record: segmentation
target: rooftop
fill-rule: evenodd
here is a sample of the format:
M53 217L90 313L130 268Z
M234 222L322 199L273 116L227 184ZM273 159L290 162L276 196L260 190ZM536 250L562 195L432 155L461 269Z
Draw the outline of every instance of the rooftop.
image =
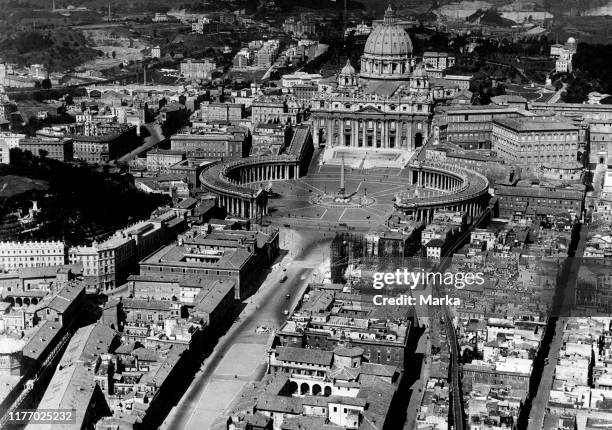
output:
M531 117L529 118L499 118L494 120L494 124L500 125L518 132L532 132L555 131L578 131L579 127L566 120L554 117L546 118L546 119L539 117Z
M331 366L333 359L333 352L314 349L307 349L291 347L277 347L276 350L278 360L288 362L293 362L326 366Z

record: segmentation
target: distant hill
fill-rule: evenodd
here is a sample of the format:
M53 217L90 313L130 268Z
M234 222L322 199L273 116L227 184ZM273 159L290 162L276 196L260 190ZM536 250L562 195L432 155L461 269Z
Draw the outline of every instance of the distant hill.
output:
M72 68L94 58L99 53L90 47L81 32L70 30L55 30L33 31L22 31L12 34L0 41L0 55L4 61L24 66L32 64L45 64L50 71L61 71Z
M87 8L91 10L106 13L109 3L114 13L165 12L170 10L185 9L191 11L201 11L208 8L203 6L214 4L217 10L231 10L242 8L253 11L260 0L219 0L213 1L189 0L108 0L101 2L97 0L55 0L56 7L63 8L70 6ZM512 1L504 0L485 0L494 7L499 7L511 4L519 4L528 7L535 5L556 15L567 16L577 16L601 9L605 14L608 9L612 15L612 0L516 0ZM453 3L471 3L466 1L448 0L391 0L392 5L398 10L420 14L439 7ZM0 18L10 10L22 10L31 12L35 10L49 10L52 3L48 0L0 0ZM354 0L363 4L368 13L381 14L388 5L388 1L374 0ZM301 0L282 0L283 5L293 5L301 7L307 7L309 2ZM329 3L333 9L344 0L316 0L316 8L320 8L322 3Z

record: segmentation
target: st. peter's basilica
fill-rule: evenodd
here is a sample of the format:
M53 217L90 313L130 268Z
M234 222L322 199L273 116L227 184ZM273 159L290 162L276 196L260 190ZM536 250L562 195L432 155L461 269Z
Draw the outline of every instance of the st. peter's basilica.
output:
M359 74L348 60L337 77L337 82L327 91L321 91L312 100L313 137L315 145L326 145L326 151L323 160L333 163L341 158L356 167L368 167L397 165L405 163L417 148L421 147L429 134L433 109L433 94L425 69L413 55L412 42L407 32L398 24L394 10L389 6L385 13L383 23L373 29L367 40L361 60Z

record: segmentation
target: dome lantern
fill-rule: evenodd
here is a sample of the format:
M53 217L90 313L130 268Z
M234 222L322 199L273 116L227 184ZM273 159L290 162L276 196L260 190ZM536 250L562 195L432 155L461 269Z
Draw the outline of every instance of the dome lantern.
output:
M385 12L384 17L384 25L392 25L396 23L397 19L395 15L395 11L392 9L391 4L389 4Z

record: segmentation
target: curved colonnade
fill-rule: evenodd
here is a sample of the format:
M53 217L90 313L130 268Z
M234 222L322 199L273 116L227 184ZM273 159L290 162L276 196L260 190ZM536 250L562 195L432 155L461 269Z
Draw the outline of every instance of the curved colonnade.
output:
M412 185L440 191L442 195L421 197L413 191L395 194L394 209L413 216L416 221L430 222L437 210L462 211L473 217L480 214L488 202L489 182L484 176L474 171L442 163L428 161L411 163L407 166ZM262 188L254 189L248 185L254 183L296 179L300 177L300 166L296 157L285 155L241 159L228 162L218 162L207 166L200 176L202 188L217 195L219 199L219 206L226 208L229 214L246 218L260 218L268 213L266 194Z
M219 199L219 206L226 208L229 214L246 218L257 218L267 214L267 197L262 189L253 189L247 185L252 183L294 179L300 177L300 169L299 162L296 157L288 155L239 159L234 161L214 163L206 167L200 176L201 187L206 190L217 195Z
M395 209L409 215L413 215L416 221L430 222L437 210L443 210L462 211L473 217L478 216L487 204L489 183L486 177L474 171L442 163L428 161L410 163L407 168L410 172L410 177L413 185L444 192L444 194L436 196L421 197L407 193L397 193L394 203Z

